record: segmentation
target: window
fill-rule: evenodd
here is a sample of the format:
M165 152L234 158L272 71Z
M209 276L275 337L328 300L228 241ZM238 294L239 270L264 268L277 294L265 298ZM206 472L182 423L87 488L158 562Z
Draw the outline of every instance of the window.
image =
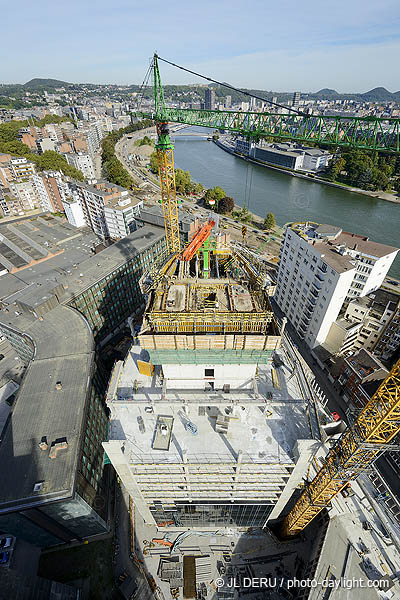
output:
M205 377L214 377L214 369L209 369L211 368L207 369L206 367L205 372Z

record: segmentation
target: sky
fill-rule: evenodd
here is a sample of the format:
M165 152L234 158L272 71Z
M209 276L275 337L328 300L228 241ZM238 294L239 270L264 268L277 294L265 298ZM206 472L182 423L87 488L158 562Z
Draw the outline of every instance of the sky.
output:
M363 92L380 85L393 92L400 90L400 4L398 0L253 0L172 0L168 2L127 0L35 0L20 0L16 2L0 0L0 83L23 83L35 77L55 78L70 82L109 83L129 84L142 82L154 51L171 61L216 79L241 87L278 91L316 91L322 88L331 88L341 92ZM200 83L199 79L162 63L161 75L164 84Z

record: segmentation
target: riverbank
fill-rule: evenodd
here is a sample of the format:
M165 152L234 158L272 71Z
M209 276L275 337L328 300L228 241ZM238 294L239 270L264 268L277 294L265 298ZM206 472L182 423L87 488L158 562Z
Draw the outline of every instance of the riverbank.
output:
M217 139L211 140L220 148L238 158L250 163L294 177L313 182L318 183L350 192L395 203L400 204L400 197L394 195L388 192L381 191L373 192L335 182L329 181L316 175L310 176L306 174L297 172L290 169L278 167L249 157L237 152L230 146Z

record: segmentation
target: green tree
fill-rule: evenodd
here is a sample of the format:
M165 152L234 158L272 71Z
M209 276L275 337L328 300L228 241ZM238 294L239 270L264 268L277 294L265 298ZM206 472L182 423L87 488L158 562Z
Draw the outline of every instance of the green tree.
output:
M234 201L232 197L225 196L225 197L220 200L218 204L218 212L222 214L226 214L232 212L232 209L233 211L235 205Z
M157 152L155 151L154 150L150 156L150 163L149 161L151 171L154 173L158 173L158 161Z
M177 192L183 194L187 195L193 191L194 185L191 181L191 177L189 171L184 171L180 169L175 169L175 183Z
M84 181L85 179L81 171L70 165L68 163L64 156L54 151L46 151L39 155L31 155L31 159L35 162L39 170L50 170L59 171L72 178L79 181Z
M207 190L204 197L207 204L212 208L218 209L218 204L222 199L226 197L226 194L224 190L219 186L215 186L214 188L211 188ZM215 204L213 202L214 200ZM210 203L211 200L211 205Z
M333 181L337 181L341 174L344 169L345 169L346 163L345 159L340 156L335 159L331 161L330 166L329 164L328 175L329 179Z
M265 220L264 221L264 228L268 230L270 230L274 228L276 224L276 222L275 215L271 212L269 212L266 216Z

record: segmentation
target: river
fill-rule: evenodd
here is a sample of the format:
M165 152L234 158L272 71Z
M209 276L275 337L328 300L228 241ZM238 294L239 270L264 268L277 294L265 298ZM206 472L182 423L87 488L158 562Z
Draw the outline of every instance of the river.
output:
M269 212L273 212L279 225L294 220L306 220L337 225L350 232L366 235L372 240L394 246L400 246L400 204L393 203L305 180L249 163L228 153L204 138L180 135L174 138L175 148L175 167L190 171L193 180L200 182L207 187L219 185L241 206L245 203L249 210L262 217ZM390 275L400 279L400 256L398 255L391 268ZM185 131L205 132L200 128L192 128Z

